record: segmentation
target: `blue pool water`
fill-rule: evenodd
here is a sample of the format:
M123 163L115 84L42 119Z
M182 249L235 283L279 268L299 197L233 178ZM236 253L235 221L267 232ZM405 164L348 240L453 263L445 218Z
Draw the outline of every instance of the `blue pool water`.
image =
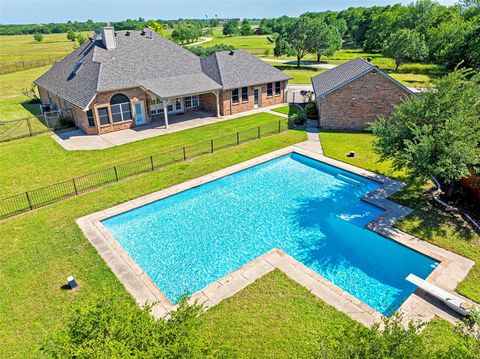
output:
M404 279L410 272L425 279L435 267L435 261L428 257L364 228L367 223L382 213L380 209L360 201L362 196L378 187L378 183L297 154L292 154L268 162L104 220L103 224L167 297L174 303L181 295L195 293L276 246L335 284L385 315L393 313L416 288Z

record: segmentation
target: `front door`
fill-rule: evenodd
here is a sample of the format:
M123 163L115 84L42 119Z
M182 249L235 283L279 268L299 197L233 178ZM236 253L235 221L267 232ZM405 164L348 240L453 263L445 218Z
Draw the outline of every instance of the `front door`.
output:
M144 106L144 102L142 101L138 101L140 102L136 102L134 106L135 108L135 121L137 126L146 124L146 120Z
M254 88L254 108L258 108L259 107L260 99L260 89L258 88Z

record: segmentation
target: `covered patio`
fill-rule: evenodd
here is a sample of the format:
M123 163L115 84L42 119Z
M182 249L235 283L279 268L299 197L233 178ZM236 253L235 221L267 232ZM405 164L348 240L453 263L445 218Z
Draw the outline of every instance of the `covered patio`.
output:
M197 127L207 125L226 120L232 117L217 117L214 113L203 111L190 111L185 113L168 116L169 125L166 127L162 116L157 120L145 125L119 131L94 136L85 134L82 130L76 130L58 133L52 136L54 140L60 144L65 150L89 150L104 149L136 141Z

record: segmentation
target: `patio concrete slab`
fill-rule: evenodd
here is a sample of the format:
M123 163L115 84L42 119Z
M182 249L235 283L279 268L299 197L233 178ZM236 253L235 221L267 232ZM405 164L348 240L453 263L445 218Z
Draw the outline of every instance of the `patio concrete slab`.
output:
M155 121L146 125L99 135L88 135L80 130L76 130L63 132L52 135L52 138L66 150L97 150L109 148L137 141L194 128L250 115L258 113L267 112L283 117L282 114L271 112L274 108L285 106L287 104L280 104L267 107L260 108L233 115L218 117L209 112L197 111L188 112L184 114L176 115L169 115L169 126L167 130L164 126L163 121Z

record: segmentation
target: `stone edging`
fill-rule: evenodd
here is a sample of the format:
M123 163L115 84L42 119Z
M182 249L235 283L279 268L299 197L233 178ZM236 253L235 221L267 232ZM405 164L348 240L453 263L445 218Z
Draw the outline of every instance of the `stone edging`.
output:
M403 183L342 162L331 159L310 150L303 143L287 147L215 172L124 203L102 211L77 219L78 224L86 236L125 287L133 296L139 305L157 303L153 308L153 314L158 317L163 317L176 308L111 235L100 222L104 219L220 178L293 152L301 154L322 162L370 179L382 184L379 188L365 195L362 200L386 210L383 214L368 224L368 228L384 236L435 259L440 263L427 280L446 289L454 290L459 282L465 278L475 262L393 228L392 224L413 211L386 198L404 187ZM289 256L279 249L273 249L191 296L188 301L197 301L207 308L236 293L276 267L324 301L347 314L354 319L368 326L381 320L382 315L367 305ZM436 315L453 322L456 316L417 290L402 305L399 309L406 319L430 320Z

